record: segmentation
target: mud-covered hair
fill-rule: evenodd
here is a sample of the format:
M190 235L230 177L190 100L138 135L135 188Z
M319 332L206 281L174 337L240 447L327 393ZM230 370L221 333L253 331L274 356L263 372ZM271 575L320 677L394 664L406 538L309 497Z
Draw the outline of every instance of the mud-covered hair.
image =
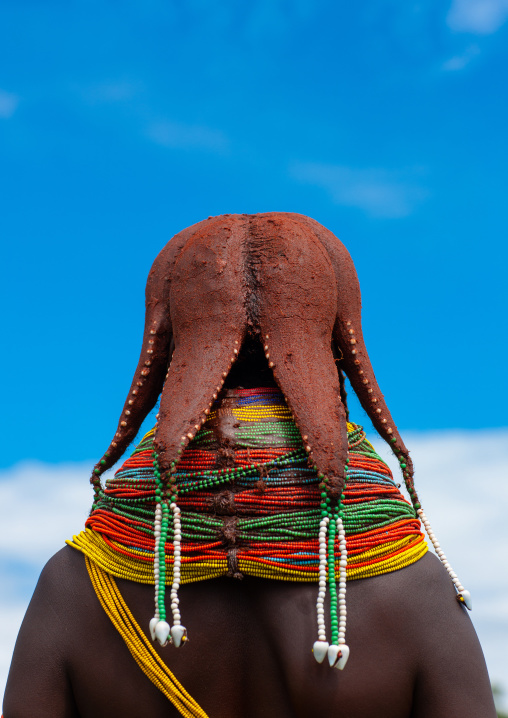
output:
M225 215L207 219L180 232L163 248L150 270L146 290L146 318L141 354L113 441L94 469L91 481L98 492L101 474L121 457L161 395L155 445L162 476L167 476L183 450L203 424L240 351L247 334L258 334L268 363L301 432L311 464L329 480L331 489L341 494L348 451L346 423L346 398L342 370L381 437L387 441L398 457L413 504L420 509L414 488L412 463L375 378L362 333L360 288L353 262L344 245L322 225L303 215L277 212L253 215ZM336 357L342 357L337 370Z

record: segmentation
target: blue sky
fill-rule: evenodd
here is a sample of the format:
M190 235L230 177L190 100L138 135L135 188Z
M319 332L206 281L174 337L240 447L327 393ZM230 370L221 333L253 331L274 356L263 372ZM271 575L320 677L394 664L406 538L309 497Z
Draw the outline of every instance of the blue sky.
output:
M342 238L356 262L363 294L365 336L378 380L414 458L418 490L432 524L461 580L473 592L475 622L493 679L508 686L504 647L508 639L508 583L499 569L506 557L506 476L508 472L506 398L507 140L508 0L382 1L339 3L326 0L253 0L249 3L215 0L125 0L121 2L4 0L0 5L0 225L2 248L0 294L3 339L0 486L0 690L3 684L18 626L42 564L83 524L90 504L89 469L111 440L137 360L143 327L145 279L155 255L177 231L212 214L280 210L309 214ZM352 417L366 421L357 406Z
M0 10L0 223L4 239L2 291L4 350L2 435L9 440L0 460L5 467L27 458L50 462L96 460L110 441L137 359L142 334L144 282L153 258L175 232L205 217L226 212L296 211L315 217L342 238L356 262L363 293L365 336L378 379L400 430L475 429L506 426L504 357L507 349L505 326L507 124L508 0L454 0L450 3L367 2L351 4L314 0L260 0L245 4L206 1L32 2L4 1Z

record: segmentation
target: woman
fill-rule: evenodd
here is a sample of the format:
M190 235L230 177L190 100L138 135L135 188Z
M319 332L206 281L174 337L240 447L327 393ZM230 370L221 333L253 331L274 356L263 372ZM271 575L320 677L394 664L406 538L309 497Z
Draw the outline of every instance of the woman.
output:
M91 476L96 498L85 530L49 562L43 572L18 638L4 704L4 717L47 716L240 716L308 717L325 713L354 717L381 716L385 718L495 716L485 663L466 611L471 599L438 546L414 489L412 462L380 392L362 339L359 286L352 262L343 245L321 225L301 215L273 214L213 217L178 234L159 254L148 277L145 331L141 356L114 439ZM402 497L388 469L368 443L360 426L348 422L343 369L374 425L398 457L411 504ZM120 458L161 394L157 425L104 488L100 476ZM425 525L442 561L426 553L419 518Z

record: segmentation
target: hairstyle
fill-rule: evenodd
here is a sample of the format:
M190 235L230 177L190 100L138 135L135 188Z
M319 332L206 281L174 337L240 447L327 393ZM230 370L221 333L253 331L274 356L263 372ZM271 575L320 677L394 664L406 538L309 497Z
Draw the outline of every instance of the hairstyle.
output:
M146 288L146 318L141 354L113 441L94 469L92 482L98 492L101 474L120 458L161 395L154 445L162 477L167 484L182 451L202 425L248 335L258 335L275 380L284 395L303 438L310 464L328 479L331 492L342 493L348 449L343 371L380 436L388 442L398 457L414 507L420 508L414 488L412 463L375 378L362 334L360 287L352 259L343 244L326 228L304 215L276 212L256 215L226 215L210 218L179 232L159 253L150 271ZM341 357L338 371L335 357Z

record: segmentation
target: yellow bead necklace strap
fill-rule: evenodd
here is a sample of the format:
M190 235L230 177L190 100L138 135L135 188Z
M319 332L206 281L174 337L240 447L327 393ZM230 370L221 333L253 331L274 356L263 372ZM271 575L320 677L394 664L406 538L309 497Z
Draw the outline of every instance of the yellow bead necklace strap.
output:
M348 558L347 580L366 578L406 567L417 561L427 552L428 548L422 536L411 536L395 541L391 541ZM111 548L99 533L87 529L65 543L81 552L101 568L112 576L146 584L154 584L153 561L142 560L135 555L129 556ZM302 582L317 582L319 578L318 574L289 569L279 565L268 565L247 555L239 555L240 571L246 575L270 578L276 580L288 580ZM182 584L193 583L226 575L228 571L227 559L223 558L182 565ZM166 585L170 585L173 579L169 557L166 557L167 565ZM338 568L335 575L339 577Z
M96 594L104 610L124 641L129 651L141 669L158 689L165 695L185 718L208 718L207 714L191 696L180 683L155 651L126 604L113 578L87 557L85 559L88 572Z
M123 578L134 582L154 585L153 559L149 562L139 559L135 556L127 556L122 552L116 551L109 546L100 534L90 529L87 529L66 542L68 545L82 553L110 575L119 578ZM204 561L197 564L184 564L182 568L182 583L190 583L219 577L228 574L227 558ZM166 584L170 584L173 580L172 567L168 564L168 571L166 577ZM166 557L166 562L169 563L169 557Z

